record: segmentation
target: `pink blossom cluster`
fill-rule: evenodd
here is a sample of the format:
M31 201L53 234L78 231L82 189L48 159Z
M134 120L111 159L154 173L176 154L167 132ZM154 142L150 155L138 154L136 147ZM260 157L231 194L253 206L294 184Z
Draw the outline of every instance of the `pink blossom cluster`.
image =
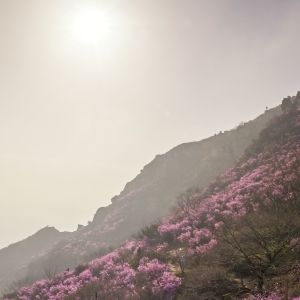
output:
M300 238L293 238L290 242L290 247L291 247L293 251L300 251Z
M159 243L153 239L147 238L149 237L143 237L145 238L137 239L133 239L129 241L126 241L123 246L122 246L117 250L119 254L131 252L136 256L140 253L143 253L143 255L150 257L156 256L165 250L170 246L167 242Z
M132 249L138 245L134 242L128 242L125 246L102 257L94 260L86 265L86 269L76 276L75 271L61 273L52 279L37 281L34 285L20 289L17 298L21 300L42 299L57 300L74 293L83 286L88 283L97 282L99 287L98 294L103 295L109 294L113 295L121 291L125 292L126 298L131 299L142 299L139 295L145 288L155 295L156 294L164 295L164 299L172 299L181 283L181 280L172 273L167 264L161 263L156 259L151 260L147 257L140 258L138 268L134 268L129 264L136 255Z
M54 278L49 280L42 280L38 281L29 287L24 287L19 291L18 295L18 299L22 300L43 299L56 300L61 299L67 295L76 292L78 288L89 282L97 280L97 278L93 276L90 270L86 270L77 276L73 274L75 273L66 271L58 275Z
M177 290L181 283L181 280L177 277L171 272L170 273L169 267L165 264L161 264L156 258L149 262L149 259L145 257L145 258L141 259L140 264L138 268L138 273L144 277L145 282L152 282L152 293L155 294L163 292L167 299L175 295Z

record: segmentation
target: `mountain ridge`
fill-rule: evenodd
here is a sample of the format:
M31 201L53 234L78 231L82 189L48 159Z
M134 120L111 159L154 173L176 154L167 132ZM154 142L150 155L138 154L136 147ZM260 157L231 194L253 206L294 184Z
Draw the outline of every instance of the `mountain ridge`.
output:
M220 299L237 297L244 298L246 294L257 299L291 299L300 295L297 285L300 281L298 264L300 260L300 225L299 221L300 205L300 146L300 109L294 109L280 115L261 131L258 139L254 141L236 163L199 192L187 192L181 197L177 206L159 223L144 227L139 236L127 241L120 247L89 262L77 266L74 271L63 272L52 279L40 281L19 291L17 298L21 300L31 300L41 295L46 299L58 300L64 298L70 300L93 296L96 291L102 299L120 299L125 297L131 299L190 299ZM170 264L174 264L176 275L170 270ZM265 292L265 296L257 295Z
M137 232L138 228L145 226L164 216L175 203L179 193L192 186L197 185L201 188L205 187L210 181L230 167L243 152L253 139L257 138L260 131L270 119L282 112L279 106L267 111L252 121L245 123L230 131L226 131L198 142L184 143L173 148L165 154L159 155L142 169L141 173L136 176L131 182L127 183L119 195L112 198L112 204L106 207L98 209L91 223L86 226L80 226L76 232L67 234L64 238L57 240L55 244L49 247L42 256L37 250L34 254L35 258L28 263L21 263L22 273L19 266L15 266L15 273L12 266L6 268L10 269L10 274L16 278L20 274L30 274L35 278L41 278L45 275L43 269L45 264L55 264L59 272L68 268L72 268L86 256L92 257L102 248L116 247L127 238ZM7 277L3 276L2 282L7 281ZM0 251L0 264L2 260Z

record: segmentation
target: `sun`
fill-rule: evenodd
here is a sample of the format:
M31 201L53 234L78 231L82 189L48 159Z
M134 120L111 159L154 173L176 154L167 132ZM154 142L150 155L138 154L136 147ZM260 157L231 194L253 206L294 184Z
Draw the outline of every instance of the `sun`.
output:
M94 6L87 6L80 4L67 11L63 16L64 24L60 27L63 29L64 35L62 46L62 50L64 54L67 53L71 59L75 57L81 58L86 62L112 62L122 48L128 35L122 16L115 6L102 6L98 5Z
M73 16L70 26L72 38L76 41L80 43L92 44L96 44L106 39L109 39L112 32L112 25L111 21L106 15L95 10L90 9L86 9Z

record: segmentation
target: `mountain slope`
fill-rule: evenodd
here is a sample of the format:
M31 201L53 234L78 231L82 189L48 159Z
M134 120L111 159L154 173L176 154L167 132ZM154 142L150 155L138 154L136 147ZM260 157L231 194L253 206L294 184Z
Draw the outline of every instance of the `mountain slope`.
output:
M16 260L17 264L6 266L15 277L26 274L38 278L45 276L43 269L45 264L57 267L57 271L62 271L68 268L72 268L79 262L88 260L96 256L101 245L106 245L106 252L109 245L115 247L142 227L165 215L174 204L179 193L192 186L204 187L212 180L234 164L235 160L242 155L246 148L265 126L268 121L281 112L281 108L277 107L267 111L256 119L246 123L233 130L222 133L201 141L183 144L176 147L165 154L159 155L143 169L139 175L125 186L123 191L112 199L112 204L97 211L92 222L87 226L79 228L76 233L62 240L54 245L48 244L48 250L42 255L37 256L39 250L34 253L35 258L29 262ZM5 270L2 274L2 282L7 282L7 274ZM19 270L20 265L24 266L21 274ZM11 260L16 256L12 253ZM18 250L22 252L22 246Z
M152 162L145 166L141 172L136 178L126 185L123 191L112 199L112 204L105 208L100 208L95 215L92 223L86 229L87 232L91 227L96 234L104 234L110 231L114 230L114 235L106 238L105 242L116 245L124 238L124 234L128 236L138 228L148 224L165 215L175 203L174 201L179 193L193 186L201 188L205 187L208 183L233 165L237 158L242 155L253 139L257 138L259 133L265 126L268 121L281 112L279 107L265 112L265 113L254 120L244 124L233 130L224 132L199 142L188 143L179 145L163 155L158 155Z
M60 232L53 227L45 227L33 235L19 242L13 244L7 247L0 250L0 279L1 277L0 286L4 287L9 284L12 278L14 278L16 268L18 271L18 276L25 275L26 270L25 265L35 256L42 253L47 250L51 247L56 243L64 239L71 234L64 232Z
M199 282L194 286L175 278L166 265L172 262L183 271L187 267L192 271L200 265L208 269L218 257L221 261L222 270L213 270L213 280L209 280L210 284L216 284L216 273L224 284L221 294L213 290L215 299L222 299L225 292L241 292L241 288L250 292L261 291L265 280L276 278L287 274L291 277L296 269L300 242L300 226L299 221L300 201L300 111L295 109L283 114L270 123L260 134L259 139L253 142L236 164L199 193L186 198L159 224L144 228L139 239L133 239L111 253L86 264L79 266L73 271L63 273L53 279L39 282L29 288L21 289L17 298L23 300L34 299L38 295L50 299L60 299L70 293L69 299L93 295L96 290L103 299L119 299L125 297L132 299L173 299L181 281L185 288L178 297L182 299L199 299ZM248 241L238 244L242 232L240 228L260 228L258 244ZM258 282L257 289L247 286L242 280L239 284L235 278L230 278L237 270L248 275L246 279ZM213 252L222 244L222 240L231 241L236 247L221 248L221 252ZM259 226L250 220L259 220L260 213L262 217ZM248 229L245 236L251 237ZM250 257L247 251L253 251ZM280 226L283 219L285 226ZM245 250L245 245L251 250ZM224 267L228 268L224 274Z

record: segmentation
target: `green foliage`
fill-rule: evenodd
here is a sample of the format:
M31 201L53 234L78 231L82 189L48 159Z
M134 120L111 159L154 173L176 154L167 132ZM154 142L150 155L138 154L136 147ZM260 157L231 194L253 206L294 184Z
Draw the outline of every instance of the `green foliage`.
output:
M154 223L148 226L143 227L141 230L141 234L146 237L153 238L157 237L159 236L158 231L157 229L160 224L157 222L155 223Z

